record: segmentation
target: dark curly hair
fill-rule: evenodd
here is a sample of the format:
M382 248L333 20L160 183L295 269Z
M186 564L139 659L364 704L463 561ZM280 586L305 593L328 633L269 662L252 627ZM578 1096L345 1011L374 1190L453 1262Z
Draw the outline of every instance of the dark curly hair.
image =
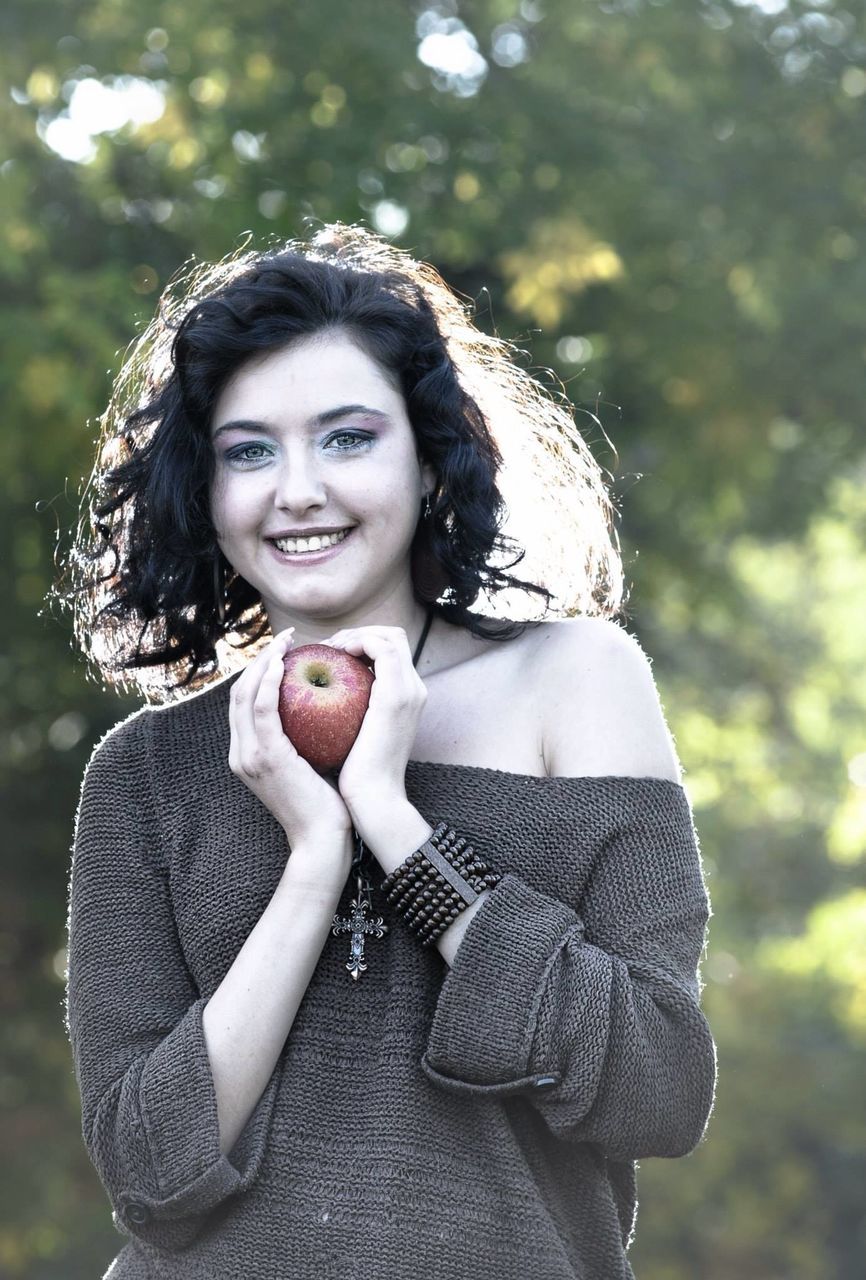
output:
M508 344L481 333L435 271L364 228L331 223L307 241L292 241L266 251L244 252L180 275L165 291L154 321L131 348L104 415L97 461L82 500L82 517L56 594L73 608L75 639L106 680L162 701L200 687L225 673L219 655L257 644L270 632L260 594L229 566L218 547L208 499L215 461L208 432L214 407L224 385L245 361L325 330L343 331L377 362L403 394L420 456L438 473L430 537L448 584L434 606L445 619L485 638L509 639L526 625L487 617L470 609L480 595L510 591L542 597L548 613L554 596L546 587L508 574L526 552L501 531L507 509L496 481L504 460L490 421L521 426L521 448L551 466L580 520L582 546L568 545L571 556L583 552L583 582L564 609L614 616L621 608L621 571L607 491L569 412L514 363ZM224 589L220 608L214 587L215 569Z

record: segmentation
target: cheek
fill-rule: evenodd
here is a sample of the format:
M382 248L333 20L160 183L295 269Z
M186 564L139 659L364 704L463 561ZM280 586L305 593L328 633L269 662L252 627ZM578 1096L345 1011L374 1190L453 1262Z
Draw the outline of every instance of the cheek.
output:
M401 442L401 447L394 449L387 460L387 466L382 469L377 487L380 497L392 505L395 511L405 510L408 518L415 518L415 496L421 494L423 476L414 447L407 442ZM420 510L420 497L418 497L418 509Z
M232 478L224 475L215 479L210 492L210 505L212 522L218 537L224 539L242 531L245 524L249 522L252 495L241 486L232 483Z

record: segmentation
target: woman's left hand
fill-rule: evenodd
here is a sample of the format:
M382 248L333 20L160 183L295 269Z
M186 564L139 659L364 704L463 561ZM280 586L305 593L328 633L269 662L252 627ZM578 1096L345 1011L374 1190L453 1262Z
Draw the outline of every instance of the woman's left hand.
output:
M356 740L338 776L338 789L357 826L370 813L382 813L388 806L406 804L405 773L427 695L426 687L414 667L405 629L388 626L365 626L341 630L324 642L356 656L364 655L373 660L375 677L371 690L369 705Z

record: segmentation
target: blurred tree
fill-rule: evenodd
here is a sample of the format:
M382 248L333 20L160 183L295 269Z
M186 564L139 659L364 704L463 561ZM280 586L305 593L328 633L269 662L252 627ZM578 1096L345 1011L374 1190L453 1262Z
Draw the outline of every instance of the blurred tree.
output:
M720 1044L720 1094L708 1141L687 1160L646 1164L634 1267L643 1280L855 1276L864 1252L863 1222L853 1194L864 1173L862 1096L866 977L856 945L866 847L865 624L866 461L860 405L863 372L865 15L834 0L591 0L302 3L155 0L144 11L129 0L9 0L0 17L1 249L4 426L0 430L4 594L12 621L1 661L4 825L8 833L0 920L7 1036L0 1086L8 1114L4 1226L0 1224L0 1272L11 1277L90 1277L118 1248L103 1195L81 1147L69 1051L62 1034L64 892L76 792L91 745L135 703L104 694L70 655L68 623L40 614L59 531L68 539L100 412L123 348L149 316L161 287L189 256L220 257L251 231L259 242L300 233L302 216L366 220L435 263L478 306L480 322L529 347L532 364L563 380L623 510L622 536L638 633L651 657L686 771L715 904L704 1000Z

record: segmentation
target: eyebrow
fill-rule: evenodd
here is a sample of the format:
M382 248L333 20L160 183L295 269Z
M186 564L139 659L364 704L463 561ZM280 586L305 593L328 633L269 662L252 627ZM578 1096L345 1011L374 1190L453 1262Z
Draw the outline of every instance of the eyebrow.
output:
M349 404L335 407L313 416L304 424L308 429L323 427L349 416L361 414L385 420L389 417L384 411L361 404ZM246 419L237 419L221 425L212 433L214 439L221 434L233 430L252 430L267 433L270 429L267 424L256 420Z

